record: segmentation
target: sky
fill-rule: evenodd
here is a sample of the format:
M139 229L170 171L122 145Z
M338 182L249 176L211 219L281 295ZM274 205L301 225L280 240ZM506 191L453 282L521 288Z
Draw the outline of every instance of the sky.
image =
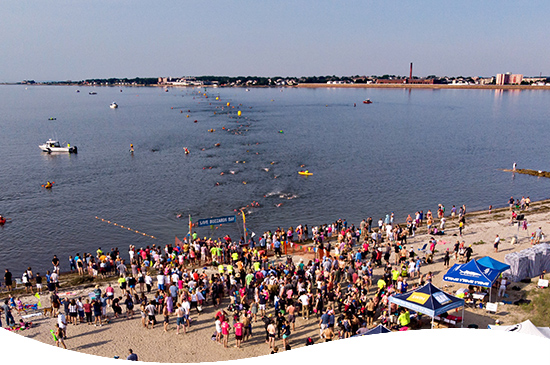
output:
M82 80L91 78L223 75L228 76L274 76L291 77L331 75L341 76L394 74L408 75L410 62L414 63L414 76L491 76L506 72L519 73L527 76L550 75L550 49L546 16L550 11L550 1L478 1L417 0L413 1L329 0L209 0L160 0L0 0L0 82L64 80Z

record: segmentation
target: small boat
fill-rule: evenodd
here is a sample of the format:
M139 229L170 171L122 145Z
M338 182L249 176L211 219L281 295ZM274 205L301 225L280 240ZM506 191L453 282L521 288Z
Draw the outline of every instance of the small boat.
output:
M97 92L93 91L89 92L89 95L97 95Z
M114 109L118 108L118 104L116 102L112 102L110 105L111 110L112 109Z
M369 99L367 99L362 102L365 104L372 104L373 102Z
M55 152L60 152L77 153L77 147L75 146L70 146L70 143L65 146L61 146L59 142L51 139L50 139L45 143L39 146L39 148L44 152L50 153Z
M309 176L314 175L307 170L305 171L299 171L298 173L301 175Z
M6 222L6 218L5 218L1 216L0 217L0 226L4 225Z
M53 183L49 181L44 185L42 186L47 189L51 189L53 185Z

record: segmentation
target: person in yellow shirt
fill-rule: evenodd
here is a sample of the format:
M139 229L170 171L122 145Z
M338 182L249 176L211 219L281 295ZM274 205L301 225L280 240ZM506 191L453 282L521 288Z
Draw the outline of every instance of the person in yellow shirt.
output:
M400 327L407 327L410 323L411 322L410 317L410 311L409 313L408 309L404 309L401 313L398 318L398 323Z

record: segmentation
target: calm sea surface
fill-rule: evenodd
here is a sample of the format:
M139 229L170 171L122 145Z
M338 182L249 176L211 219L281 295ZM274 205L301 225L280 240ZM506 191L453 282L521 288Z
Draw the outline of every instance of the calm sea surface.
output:
M53 253L60 257L65 270L67 255L117 247L125 251L130 243L139 246L173 243L175 236L185 237L189 213L194 221L203 218L233 215L236 209L257 201L261 207L247 208L247 227L258 234L278 226L316 225L344 218L356 224L370 215L376 220L393 210L400 221L416 210L435 210L440 202L448 208L465 204L471 210L505 206L508 197L528 195L534 200L549 198L550 180L499 172L517 162L519 168L550 170L547 148L550 137L550 91L339 89L276 89L196 88L180 89L97 87L0 86L0 213L13 220L0 228L0 271L8 268L17 276L29 265L36 271L49 269ZM37 146L51 137L78 147L77 155L42 153ZM230 234L234 239L242 235L241 224L229 224L213 231L208 227L196 229L201 236ZM96 216L159 238L153 239L98 220ZM56 182L50 191L40 187L48 180ZM314 174L306 178L297 172L305 168ZM108 108L113 100L120 104L118 109ZM361 103L366 97L374 101L370 106ZM128 152L131 142L136 149L133 155ZM183 147L187 147L191 153L185 156Z

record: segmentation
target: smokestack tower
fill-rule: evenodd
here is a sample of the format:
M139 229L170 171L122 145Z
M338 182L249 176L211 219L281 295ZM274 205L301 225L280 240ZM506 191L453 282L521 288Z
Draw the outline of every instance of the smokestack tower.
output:
M409 79L412 79L413 65L412 61L410 64L410 72Z

